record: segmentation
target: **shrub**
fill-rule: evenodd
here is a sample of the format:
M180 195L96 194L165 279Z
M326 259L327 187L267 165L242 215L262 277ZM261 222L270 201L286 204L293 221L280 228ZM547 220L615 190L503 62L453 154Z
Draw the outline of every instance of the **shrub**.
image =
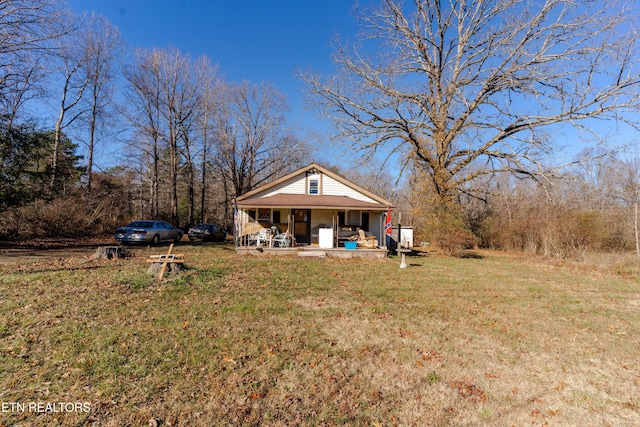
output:
M474 248L477 244L477 240L475 236L466 230L462 229L450 229L452 230L438 233L438 234L435 240L436 245L447 255L459 257L463 255L466 250Z
M432 242L446 254L452 256L461 256L465 250L470 249L477 246L478 239L471 231L462 205L454 200L442 200L434 197L431 202L423 205L423 211L421 214L425 221L420 228L420 236L424 235L426 239Z

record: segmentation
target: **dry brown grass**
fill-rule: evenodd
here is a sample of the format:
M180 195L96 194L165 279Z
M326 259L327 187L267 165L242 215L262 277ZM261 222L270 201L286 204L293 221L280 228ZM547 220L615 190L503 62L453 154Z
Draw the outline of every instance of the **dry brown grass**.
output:
M182 246L190 270L159 284L147 275L143 255L126 261L101 261L79 258L24 264L0 264L0 402L91 402L90 413L54 414L0 412L0 425L199 426L224 425L406 425L410 426L547 425L617 426L640 425L640 368L638 364L640 325L640 292L637 275L627 268L623 272L489 252L463 259L428 256L409 258L410 268L400 271L396 257L386 261L267 259L241 258L226 246Z

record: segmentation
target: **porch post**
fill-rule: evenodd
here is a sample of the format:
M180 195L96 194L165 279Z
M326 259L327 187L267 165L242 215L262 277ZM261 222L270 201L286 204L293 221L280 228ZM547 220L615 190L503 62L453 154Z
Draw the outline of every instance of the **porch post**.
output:
M383 214L378 213L379 232L381 248L387 249L386 234L384 230L384 222L380 220L383 218ZM386 212L384 215L384 220L386 223ZM383 239L384 237L384 243L382 243Z
M234 245L236 249L236 251L239 246L239 236L240 236L238 212L237 203L237 199L234 199L234 211L233 220L234 224L233 227Z

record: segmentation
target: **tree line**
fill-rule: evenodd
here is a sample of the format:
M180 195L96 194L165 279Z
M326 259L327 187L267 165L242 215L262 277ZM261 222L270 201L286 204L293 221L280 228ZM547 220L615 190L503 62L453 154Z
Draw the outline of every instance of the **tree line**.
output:
M134 217L163 218L183 228L200 221L215 221L227 226L231 218L230 204L235 196L289 172L308 160L309 148L287 127L286 116L288 109L285 96L269 83L226 82L207 56L195 58L175 48L128 50L116 27L103 17L95 14L77 16L56 0L0 0L0 167L0 212L4 213L0 225L0 236L84 235L110 232L124 221ZM108 168L95 169L97 153L113 153L117 147L124 147L106 161ZM41 119L48 116L53 118L49 124Z
M462 195L456 204L438 204L436 192L428 187L428 182L416 169L408 172L410 178L399 199L399 205L405 215L404 225L413 225L417 242L426 241L437 245L449 254L460 255L470 248L480 247L529 253L561 258L581 258L588 252L633 252L640 258L639 210L640 196L640 159L635 155L628 156L614 152L601 152L598 156L588 150L578 155L582 159L565 170L563 176L552 179L544 187L530 179L524 180L508 175L492 179L482 199Z

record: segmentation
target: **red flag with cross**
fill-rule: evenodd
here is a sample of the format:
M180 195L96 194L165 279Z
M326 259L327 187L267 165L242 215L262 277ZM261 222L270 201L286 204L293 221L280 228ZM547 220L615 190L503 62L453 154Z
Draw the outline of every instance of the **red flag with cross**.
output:
M389 206L388 208L385 224L385 233L390 236L391 236L392 232L392 226L391 211Z

